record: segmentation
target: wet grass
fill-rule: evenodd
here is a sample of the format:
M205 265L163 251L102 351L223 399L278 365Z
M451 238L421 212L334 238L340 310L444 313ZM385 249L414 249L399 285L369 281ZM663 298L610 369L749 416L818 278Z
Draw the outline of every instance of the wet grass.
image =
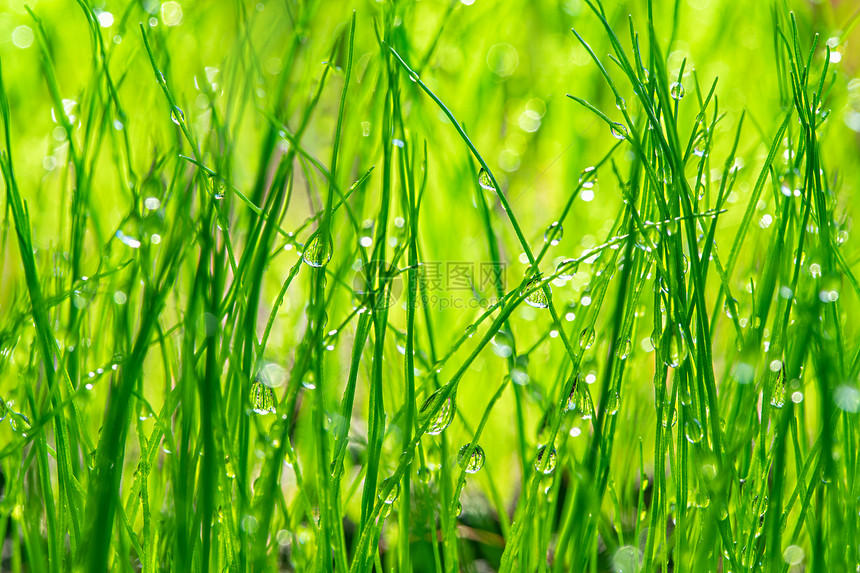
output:
M19 571L830 571L860 571L858 435L860 416L857 250L852 239L860 109L854 8L839 2L603 4L596 0L542 3L233 3L214 10L193 2L93 3L12 4L1 17L0 93L3 224L0 228L0 570Z

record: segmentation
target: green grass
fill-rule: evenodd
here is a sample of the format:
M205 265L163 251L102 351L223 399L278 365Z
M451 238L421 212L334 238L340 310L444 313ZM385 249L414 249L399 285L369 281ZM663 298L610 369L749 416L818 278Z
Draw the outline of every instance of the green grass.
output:
M860 571L860 329L859 250L852 239L860 161L857 9L847 1L529 2L200 2L42 1L29 6L13 0L0 15L0 209L0 571L27 571L576 571L741 572Z

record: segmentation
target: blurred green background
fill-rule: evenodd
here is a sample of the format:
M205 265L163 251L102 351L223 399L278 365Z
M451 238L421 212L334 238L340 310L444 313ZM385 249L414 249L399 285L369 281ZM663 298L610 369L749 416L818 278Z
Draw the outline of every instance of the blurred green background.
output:
M612 50L604 31L582 1L423 1L401 3L264 1L92 2L124 117L111 104L84 13L74 1L33 0L28 5L43 23L64 110L55 109L42 68L37 27L21 0L5 0L0 11L0 59L11 112L11 153L20 190L28 205L37 261L47 296L83 297L84 316L76 336L68 339L62 311L51 316L61 351L80 339L82 371L75 387L93 373L93 389L77 397L92 435L97 437L110 393L110 367L128 348L127 334L140 319L142 289L124 282L122 271L105 277L80 296L80 277L68 276L69 209L76 180L68 165L69 142L56 113L66 113L73 127L73 146L86 149L90 190L82 265L85 276L116 267L135 253L116 234L149 244L153 269L176 218L199 216L199 197L185 213L176 209L176 196L190 191L194 168L176 155L192 155L153 73L138 24L144 23L158 64L207 162L249 197L259 172L262 146L273 114L295 131L335 44L345 36L353 9L357 15L353 74L346 104L338 183L344 190L373 165L376 171L351 199L360 231L336 215L333 264L348 285L355 275L356 248L363 237L372 237L380 199L385 75L377 31L393 11L392 39L399 52L462 124L494 172L533 249L538 249L586 167L597 164L616 143L604 123L565 95L582 97L619 122L615 99L592 60L570 31L574 26L617 79L622 73L604 56ZM709 177L717 184L742 113L747 114L738 151L738 178L715 236L726 257L769 144L784 115L775 60L774 16L794 12L806 47L820 33L814 65L820 66L826 41L836 78L824 104L831 113L822 128L822 160L836 194L832 205L844 256L853 269L860 258L852 232L860 158L859 31L848 27L858 7L851 1L752 2L690 0L654 3L654 17L671 78L686 59L678 124L691 126L699 109L695 102L719 78L715 92L723 118L716 126ZM427 153L427 185L421 212L420 245L424 263L488 263L491 259L476 197L477 163L441 111L402 73L400 99L411 147ZM636 511L641 446L646 474L652 473L655 426L650 301L632 341L611 469L623 508ZM34 420L24 386L42 383L30 355L36 330L17 316L29 305L5 191L0 197L4 237L0 278L0 325L6 334L0 368L0 396ZM523 391L528 442L535 445L543 414L564 379L564 346L543 311L522 304L511 317L519 351L530 348ZM493 515L493 495L511 509L521 493L514 396L506 394L491 414L482 442L487 461L483 472L470 479L462 502L467 516ZM623 204L617 177L605 168L592 191L575 199L562 236L541 267L544 272L604 241ZM264 359L280 401L305 327L311 280L301 273L279 309ZM446 433L452 456L479 422L488 398L509 371L497 344L486 347L470 367L458 393L459 416ZM745 290L767 256L775 203L767 186L731 280L742 316L751 314L752 299ZM303 150L328 166L347 54L339 43L334 66L302 141ZM470 289L440 287L434 308L436 355L443 356L481 312ZM401 286L386 341L385 406L389 424L403 403L402 333L405 329L405 295ZM291 242L277 238L265 272L256 335L264 329L274 301L310 230L306 229ZM292 200L279 224L289 231L322 208L328 184L313 168L297 172ZM335 417L345 387L354 330L352 322L333 338L325 356L326 398ZM508 290L520 283L528 263L502 210L494 201L494 221ZM154 349L146 360L143 394L157 414L178 374ZM553 285L553 297L563 316L587 312L588 271ZM183 266L160 320L165 330L184 319L195 266L190 258ZM581 370L586 383L601 383L613 315L599 316L597 343L586 352ZM715 314L714 363L718 385L734 361L735 329L723 313ZM638 29L646 29L646 2L606 2L608 21L629 46L627 15ZM314 431L304 403L293 442L307 476L313 476ZM348 286L329 281L328 325L335 329L353 310ZM351 437L360 443L366 434L368 361L360 371ZM386 440L381 476L396 469L401 449L396 422ZM581 458L588 443L585 426L565 437L566 457ZM392 201L390 248L404 242L402 204ZM469 340L438 373L446 382L473 347ZM417 363L419 401L431 392L430 364ZM225 200L230 221L239 222L251 214L241 201ZM132 437L125 454L125 479L131 480L139 448ZM612 156L622 174L627 172L634 153L625 144ZM281 477L288 501L298 494L291 471ZM858 340L855 321L842 324L845 340ZM846 287L840 302L855 312L858 302ZM234 224L232 242L243 247L245 226ZM127 303L126 331L111 318ZM160 472L162 494L171 482L169 461ZM0 442L14 442L13 427L2 424ZM714 271L709 276L709 304L720 283ZM144 412L140 432L151 432L155 418ZM635 96L625 82L620 90L632 109ZM360 510L357 494L347 507L354 521ZM415 345L426 356L429 344L423 333ZM479 296L493 298L492 288L478 284ZM177 342L171 351L178 365L184 358ZM295 60L284 69L296 36ZM264 436L269 421L255 427ZM809 440L818 426L809 422Z

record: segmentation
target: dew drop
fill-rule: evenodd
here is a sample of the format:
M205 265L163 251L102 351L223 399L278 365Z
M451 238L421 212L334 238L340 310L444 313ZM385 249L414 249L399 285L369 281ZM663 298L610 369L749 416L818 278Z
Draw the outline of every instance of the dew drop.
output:
M628 135L627 128L622 124L613 122L610 127L611 132L612 136L619 140L625 140Z
M668 353L667 358L665 362L668 367L678 368L687 356L688 350L684 335L681 329L676 326L670 330L670 335Z
M259 378L252 383L249 395L249 399L252 406L252 410L256 413L262 415L275 412L275 400L274 391L263 383Z
M703 437L703 430L700 422L695 418L690 418L685 424L685 436L688 441L693 444L699 443Z
M328 263L331 259L333 251L333 242L330 235L323 237L321 232L317 232L307 243L301 257L305 263L312 267L318 268L323 266Z
M775 362L779 362L777 376L773 388L770 402L773 407L780 408L784 405L786 393L785 386L785 370L780 361L773 361Z
M689 390L686 386L682 386L679 391L679 400L683 406L690 406L692 403L692 398L691 394Z
M536 308L547 308L549 305L549 301L542 287L534 290L524 298L525 302L529 305ZM537 275L529 281L520 293L522 295L534 288L541 282L541 276ZM551 297L551 287L546 283L546 288Z
M620 394L616 391L610 395L608 403L606 407L606 411L608 415L615 415L619 411L620 405Z
M683 85L676 82L671 84L670 89L670 93L671 97L677 101L681 100L685 95L685 89Z
M582 419L591 419L594 414L594 406L590 394L586 388L582 388L577 394L576 408L579 412Z
M540 471L545 475L551 474L555 470L557 459L557 453L555 448L551 448L546 461L544 462L544 457L546 454L547 448L546 444L538 449L534 464L535 470ZM545 467L540 467L545 463Z
M448 396L442 403L437 412L430 422L426 433L432 435L439 435L450 425L453 420L455 413L455 406L453 396ZM435 392L427 398L421 407L419 413L419 423L422 427L429 420L437 402L441 397L442 388Z
M563 236L563 228L560 222L556 221L548 226L545 232L544 237L544 241L552 246L558 245Z
M302 380L302 386L309 390L313 390L317 388L316 382L316 378L314 372L309 370L305 374Z
M485 455L483 450L480 445L476 445L471 455L467 457L468 450L470 449L471 444L467 443L460 448L458 455L458 462L461 468L470 474L476 473L483 468L485 461Z
M174 106L171 112L171 119L176 125L180 125L185 122L185 118L183 110L179 106Z
M219 201L223 199L226 193L226 184L224 180L219 178L220 177L212 176L213 196L214 198Z
M390 477L382 481L380 485L378 495L379 499L383 501L383 503L389 505L394 503L399 496L401 487L399 482ZM383 497L385 491L390 488L391 488L386 497Z
M580 347L584 350L588 349L592 346L595 341L596 336L593 327L587 327L581 331L579 341Z
M489 175L486 170L482 168L479 173L478 180L479 183L482 188L487 190L494 191L495 188Z
M724 304L724 309L725 313L728 318L734 318L737 307L737 300L733 298L727 298Z
M629 338L622 340L619 339L616 343L616 353L617 357L621 360L626 360L629 356L632 349L632 344Z
M667 404L663 409L662 419L661 421L664 428L669 428L670 426L674 426L677 420L674 409L670 409Z
M572 388L569 394L565 407L566 412L572 411L576 409L577 399L577 389L579 385L580 376L581 375L577 374Z
M11 412L9 418L10 426L14 432L16 432L26 436L26 432L30 429L31 425L30 421L27 416L19 412Z
M575 276L578 266L575 259L567 258L558 263L556 269L556 273L561 280L571 280Z

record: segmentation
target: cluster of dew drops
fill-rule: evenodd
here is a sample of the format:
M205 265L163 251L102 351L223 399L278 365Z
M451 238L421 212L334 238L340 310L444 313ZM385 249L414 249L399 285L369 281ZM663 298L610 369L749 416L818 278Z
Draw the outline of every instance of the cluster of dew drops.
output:
M441 397L441 388L426 399L419 412L419 421L422 425L427 424L425 433L438 436L452 423L455 413L454 396L447 396L434 414L435 404ZM333 253L333 242L330 234L317 231L307 242L301 256L304 263L315 268L323 267L330 261ZM545 281L539 272L526 282L520 293L526 303L534 308L548 308L552 293L549 283ZM253 412L263 415L276 412L276 400L273 389L258 376L251 385L249 397ZM458 464L466 473L475 474L483 468L485 461L485 452L479 444L465 443L458 452ZM383 517L390 514L392 506L399 496L400 484L391 477L380 483L379 496L383 504ZM547 455L547 445L540 445L534 461L535 470L545 475L551 475L556 467L557 451L552 447ZM565 410L578 409L585 420L593 415L593 406L585 391L578 391L575 383ZM555 221L548 226L544 234L544 242L550 246L558 246L564 233L561 222ZM556 276L562 279L572 278L577 263L576 259L563 259L556 268ZM482 168L478 176L478 183L484 190L496 191L496 184L487 171ZM589 167L583 172L580 182L583 188L591 193L594 184L595 168ZM613 123L610 127L612 135L622 141L628 137L627 127L620 123ZM587 348L593 344L595 337L594 330L586 328L580 338L580 347ZM684 97L685 91L681 83L673 83L670 87L670 96L677 101ZM630 354L630 341L620 342L619 355L623 360ZM420 481L429 482L429 468L422 467L417 471ZM458 502L457 509L458 516L460 507Z

